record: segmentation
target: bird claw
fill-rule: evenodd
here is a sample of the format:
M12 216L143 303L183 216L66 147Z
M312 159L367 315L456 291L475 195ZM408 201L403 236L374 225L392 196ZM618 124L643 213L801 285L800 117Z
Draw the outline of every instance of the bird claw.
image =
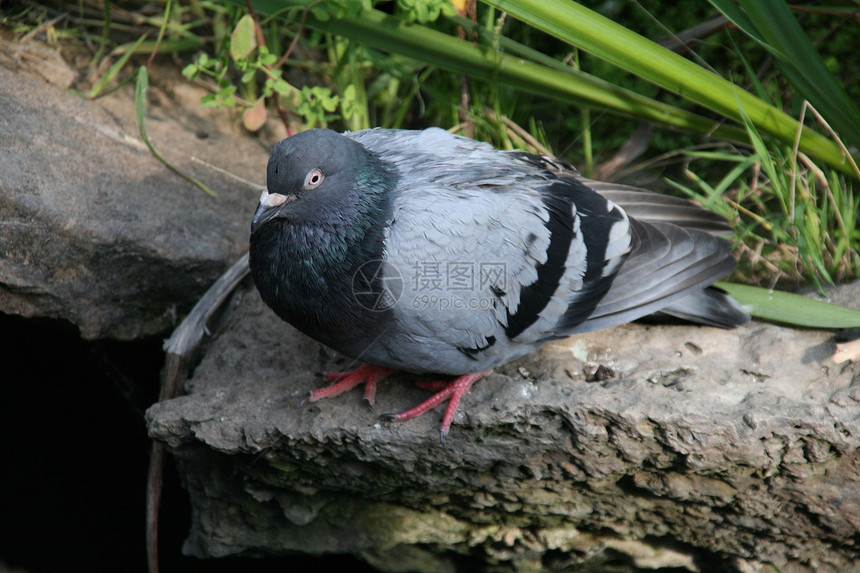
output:
M380 418L387 421L403 421L420 415L444 402L448 401L440 429L440 441L445 445L448 432L458 409L461 397L466 394L474 382L487 375L490 370L477 373L462 375L449 382L424 382L420 385L426 388L441 389L424 401L405 411L394 414L383 414Z
M363 364L354 370L345 372L321 372L324 380L336 382L329 386L313 390L307 393L301 403L312 402L322 399L334 397L348 391L361 384L365 384L364 400L372 409L375 399L376 384L381 379L387 376L395 370L367 364Z
M304 406L308 401L312 401L311 399L313 396L313 391L307 391L303 396L300 401L300 406Z
M374 404L375 400L371 397L370 397L365 394L362 399L367 409L372 412L374 411Z
M460 399L471 387L473 383L491 371L462 375L449 382L440 381L418 382L418 386L436 392L426 400L411 408L399 413L384 413L378 417L385 421L403 421L420 415L446 401L448 402L440 429L440 442L445 445L448 432L458 409ZM368 408L373 412L377 382L394 371L393 369L366 364L362 364L358 369L348 372L323 372L322 376L329 381L336 381L334 385L310 391L302 399L301 404L339 395L361 384L365 384L363 399Z
M360 371L363 367L359 367L357 370L343 372L323 371L316 374L321 376L324 380L334 382L340 381Z

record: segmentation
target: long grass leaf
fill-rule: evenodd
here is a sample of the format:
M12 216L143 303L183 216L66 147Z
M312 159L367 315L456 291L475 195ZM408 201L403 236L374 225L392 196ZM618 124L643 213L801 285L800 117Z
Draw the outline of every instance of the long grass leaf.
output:
M735 0L709 0L709 2L727 18L736 27L743 32L763 45L765 45L766 41L763 36L759 33L755 25L745 12L742 10Z
M145 66L141 66L138 71L135 92L135 105L138 127L141 138L152 154L157 159L169 169L177 175L197 186L209 195L215 198L216 194L209 187L194 177L182 172L171 164L155 149L148 136L146 129L146 123L148 80L148 73Z
M845 307L817 300L791 293L738 284L720 282L715 285L729 293L732 297L749 310L754 317L793 325L817 328L860 328L860 310Z
M484 0L487 4L504 11L524 22L692 101L740 122L741 108L752 120L758 129L784 142L793 142L798 131L798 122L780 110L710 71L672 52L595 12L569 0ZM852 174L838 145L817 132L805 127L801 130L800 147L805 153L843 172Z

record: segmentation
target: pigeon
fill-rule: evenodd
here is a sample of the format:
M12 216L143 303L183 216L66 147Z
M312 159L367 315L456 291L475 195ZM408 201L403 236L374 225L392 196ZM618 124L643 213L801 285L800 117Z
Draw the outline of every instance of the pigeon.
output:
M355 371L323 373L330 386L308 392L307 401L333 397L364 383L364 399L372 408L378 381L396 371L437 376L442 381L418 383L435 394L411 409L382 417L400 422L447 402L439 434L444 443L463 395L492 369L535 351L549 341L629 322L658 312L709 326L729 328L748 322L749 314L726 293L710 285L734 269L727 220L688 201L632 187L586 179L569 164L554 158L516 150L507 151L436 128L405 130L376 128L346 133L311 128L276 143L267 166L267 183L251 223L249 263L254 282L264 302L281 318L312 338L357 361Z

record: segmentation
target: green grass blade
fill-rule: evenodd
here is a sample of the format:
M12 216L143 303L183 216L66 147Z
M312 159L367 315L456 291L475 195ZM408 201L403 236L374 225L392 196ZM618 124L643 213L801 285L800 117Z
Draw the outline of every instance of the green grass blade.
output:
M101 59L105 52L109 38L112 16L110 0L103 0L103 13L104 11L102 33L99 42L99 46L95 54L91 60L91 64L97 64Z
M740 30L763 45L767 43L759 33L755 25L746 14L734 0L709 0L709 2L736 26Z
M151 54L158 46L158 54L163 55L177 53L181 54L193 51L202 48L204 44L203 40L196 38L183 38L175 40L163 40L160 44L155 40L147 40L140 43L131 43L118 46L111 51L111 55L123 55L129 52L136 55L147 54Z
M197 186L212 197L217 196L208 186L195 178L182 172L171 164L155 149L148 136L146 129L146 118L147 104L146 99L148 88L148 73L145 66L141 66L138 71L135 92L135 107L139 131L141 138L152 154L155 157L170 170L179 176Z
M760 130L786 143L792 144L800 127L796 120L775 107L708 70L616 23L597 13L569 0L484 0L487 4L504 11L524 22L692 101L740 122L742 113L746 113ZM852 176L850 167L844 160L839 146L822 135L804 127L801 132L800 149L810 156Z
M749 310L754 317L793 325L815 328L860 328L860 310L848 308L790 293L745 285L720 282L714 285L729 293L732 297Z
M93 86L87 96L92 99L99 96L110 82L116 77L119 72L124 66L134 51L144 40L148 36L145 32L133 45L131 49L122 54L112 66L108 70Z
M725 0L711 0L711 3L743 31L758 41L776 57L783 72L795 88L813 105L848 144L860 147L860 109L830 72L802 29L786 3L782 0L740 0L740 7Z

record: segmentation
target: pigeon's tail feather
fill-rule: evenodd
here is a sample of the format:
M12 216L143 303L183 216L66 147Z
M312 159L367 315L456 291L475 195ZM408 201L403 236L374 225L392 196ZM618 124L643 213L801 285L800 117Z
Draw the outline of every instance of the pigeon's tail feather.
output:
M747 323L750 319L750 315L741 305L725 292L716 287L709 287L701 291L691 294L664 308L659 312L678 318L710 326L725 328L733 328Z

